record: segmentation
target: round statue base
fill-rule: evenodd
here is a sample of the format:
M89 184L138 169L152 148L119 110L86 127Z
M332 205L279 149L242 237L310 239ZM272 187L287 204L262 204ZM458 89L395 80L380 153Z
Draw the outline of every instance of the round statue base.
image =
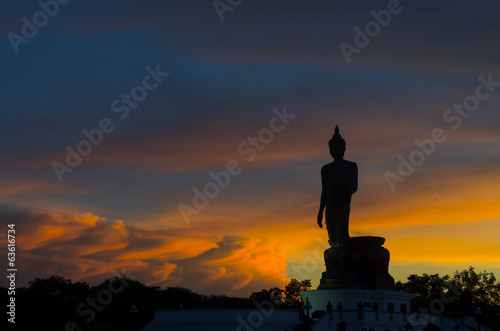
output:
M346 245L344 249L337 247L331 247L325 250L324 254L326 270L323 274L318 289L358 289L381 290L396 290L394 280L390 275L388 271L390 256L389 250L381 246L385 243L385 238L372 236L362 236L360 237L351 237Z

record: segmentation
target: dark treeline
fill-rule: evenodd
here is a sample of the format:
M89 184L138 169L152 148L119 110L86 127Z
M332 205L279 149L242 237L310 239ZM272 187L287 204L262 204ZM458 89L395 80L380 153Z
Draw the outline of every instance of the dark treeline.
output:
M15 325L7 321L8 315L0 323L0 330L69 330L73 331L82 330L139 330L154 319L154 310L159 309L227 308L255 308L255 301L261 303L266 300L271 301L276 309L294 309L299 307L302 303L299 293L311 287L309 280L300 282L293 279L283 290L277 287L252 293L249 297L245 298L222 295L203 295L182 287L169 287L165 289L155 286L147 286L124 275L104 280L100 285L92 286L84 282L73 282L60 276L54 276L44 279L37 278L29 283L29 287L17 289L15 297L16 305L16 312ZM10 297L6 288L0 288L1 302L8 303Z
M73 282L60 276L54 276L44 279L37 278L29 283L28 287L16 289L16 322L15 327L4 318L0 323L1 330L79 330L138 330L154 319L154 310L159 309L228 308L256 308L255 302L271 301L275 309L296 309L303 304L300 293L311 288L310 279L300 282L294 279L282 289L277 287L252 293L249 297L231 297L224 295L202 295L186 288L170 287L165 289L155 286L147 286L123 275L104 280L100 285L92 286L84 282ZM406 282L396 282L398 290L416 294L411 303L411 311L452 317L465 315L473 316L479 306L483 314L477 315L478 321L495 330L500 330L500 285L493 274L485 271L478 273L471 266L469 269L455 273L454 277L424 274L420 276L411 275ZM6 288L0 288L0 297L3 303L8 303L9 297Z
M410 275L406 282L396 282L398 290L415 294L411 304L411 311L426 314L441 315L445 317L472 316L476 316L478 322L494 330L500 331L500 284L493 273L484 271L478 273L472 266L468 270L458 271L451 277L447 275L441 277L437 274L429 275L424 273L422 276Z

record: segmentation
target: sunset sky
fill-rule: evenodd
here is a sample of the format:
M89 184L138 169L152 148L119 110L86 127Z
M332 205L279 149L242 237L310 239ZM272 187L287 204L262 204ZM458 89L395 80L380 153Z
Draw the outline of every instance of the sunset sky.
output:
M187 287L204 294L248 295L254 291L284 285L292 278L311 279L315 288L324 270L322 254L327 245L327 232L315 225L321 189L320 168L331 160L327 144L337 123L347 144L346 158L359 164L359 185L351 204L350 236L372 235L387 238L384 246L391 251L390 274L397 280L405 280L408 275L426 273L452 274L470 266L500 274L500 47L499 1L426 0L378 1L279 1L247 0L219 14L211 0L171 1L88 0L50 6L48 16L36 1L0 3L1 128L0 135L0 254L7 265L6 224L16 224L18 286L26 286L31 279L55 275L96 284L118 272L127 274L148 285ZM7 286L6 277L0 277L0 286ZM199 198L205 190L210 197Z

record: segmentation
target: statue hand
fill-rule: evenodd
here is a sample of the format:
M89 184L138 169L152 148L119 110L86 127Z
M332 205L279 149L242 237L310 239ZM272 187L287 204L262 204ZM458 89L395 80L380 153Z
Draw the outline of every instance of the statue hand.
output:
M323 226L322 224L323 214L321 211L320 213L318 213L317 219L317 223L320 228L324 227Z

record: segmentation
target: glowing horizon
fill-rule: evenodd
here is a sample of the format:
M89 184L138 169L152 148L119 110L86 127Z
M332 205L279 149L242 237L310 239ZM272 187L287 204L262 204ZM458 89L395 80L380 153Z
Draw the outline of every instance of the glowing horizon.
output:
M17 227L18 286L25 286L31 280L57 274L73 280L96 283L113 276L112 270L125 271L147 285L187 287L204 294L244 295L286 284L291 278L310 279L315 287L324 269L321 251L325 249L327 233L315 225L321 188L320 168L331 160L327 145L337 123L347 144L346 158L359 164L359 186L351 205L350 236L382 236L391 254L390 273L401 282L412 273L447 274L473 266L500 274L500 194L498 108L500 100L497 47L487 42L497 37L500 25L494 14L499 10L493 2L472 10L469 4L412 3L348 62L338 45L343 42L353 43L354 29L372 19L369 12L387 6L386 1L357 4L320 1L310 4L244 2L220 21L211 3L202 1L117 4L112 1L104 4L70 3L60 8L59 14L15 52L8 38L0 47L4 73L2 87L4 91L0 204L0 235L14 222ZM36 4L5 3L3 33L22 33L23 16L30 18L41 8ZM443 20L442 11L456 13ZM467 19L467 33L463 32L463 19ZM414 22L427 22L416 29ZM5 239L0 244L5 253Z

